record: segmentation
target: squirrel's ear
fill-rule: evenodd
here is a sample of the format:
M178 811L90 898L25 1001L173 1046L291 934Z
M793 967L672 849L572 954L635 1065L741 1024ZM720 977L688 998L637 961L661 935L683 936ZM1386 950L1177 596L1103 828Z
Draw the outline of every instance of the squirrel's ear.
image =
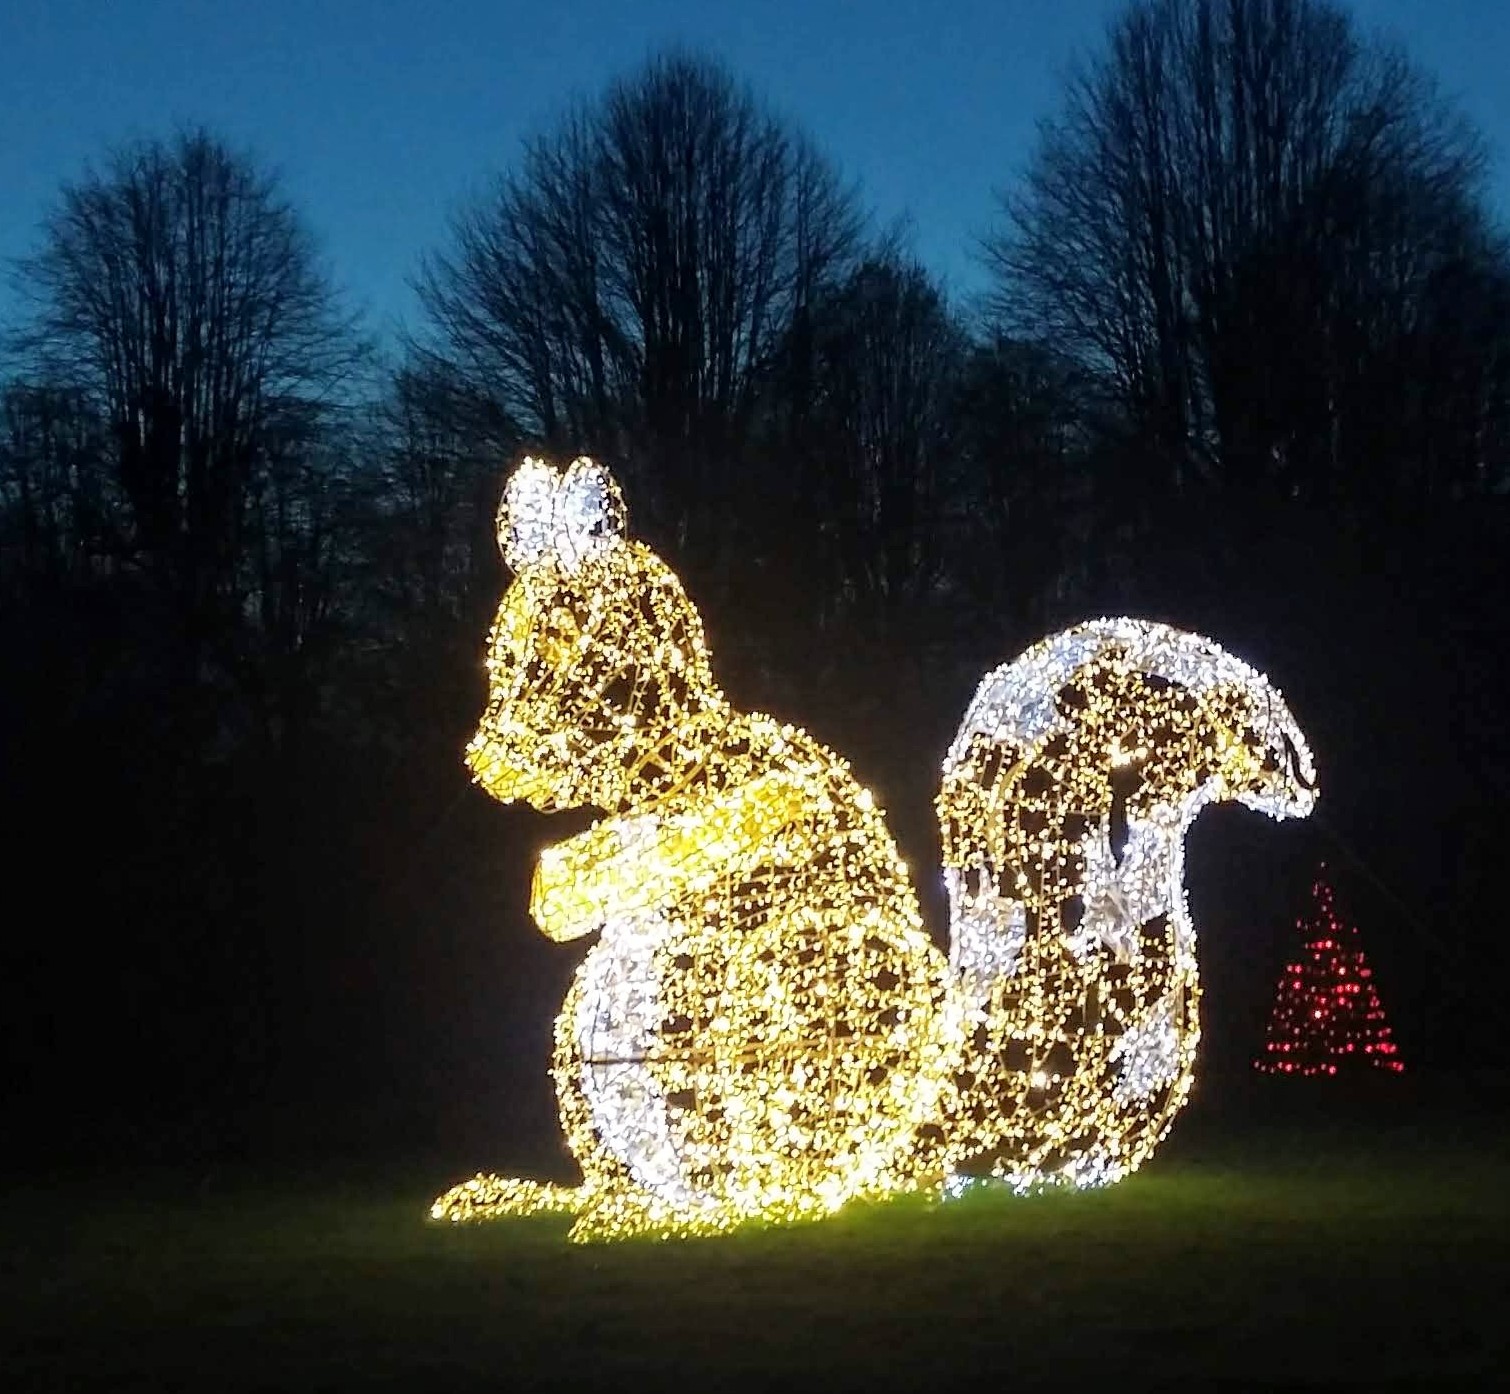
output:
M550 558L556 550L555 504L562 479L557 470L542 460L526 456L507 481L496 516L497 539L506 563L516 573Z
M579 457L567 469L556 492L555 513L555 548L561 564L570 571L587 558L599 555L622 542L626 532L626 510L618 484L605 468L586 457Z

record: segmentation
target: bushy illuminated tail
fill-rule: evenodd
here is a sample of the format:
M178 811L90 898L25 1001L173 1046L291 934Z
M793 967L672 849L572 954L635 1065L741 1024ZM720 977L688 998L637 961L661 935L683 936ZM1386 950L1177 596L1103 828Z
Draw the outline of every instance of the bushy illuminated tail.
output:
M1264 676L1205 638L1146 621L1102 618L1048 637L983 680L948 753L939 800L951 934L950 960L969 1034L946 1129L956 1161L1026 1186L1043 1180L1102 1185L1134 1170L1162 1139L1191 1088L1199 1030L1196 937L1184 891L1184 835L1205 804L1234 798L1275 818L1308 815L1316 797L1315 770L1306 742L1278 691Z

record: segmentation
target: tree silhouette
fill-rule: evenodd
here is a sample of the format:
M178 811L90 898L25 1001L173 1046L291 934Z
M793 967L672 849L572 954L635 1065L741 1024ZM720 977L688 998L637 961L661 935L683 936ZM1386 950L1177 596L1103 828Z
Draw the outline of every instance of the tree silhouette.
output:
M937 585L943 561L948 503L954 481L955 421L967 337L924 270L915 264L883 256L866 260L843 282L818 297L803 339L812 356L807 372L812 391L796 435L808 485L799 492L813 510L830 570L821 582L823 599L871 622L897 616Z
M647 527L672 532L684 554L716 553L726 531L765 373L818 292L844 268L857 246L859 219L855 199L809 141L712 61L676 54L655 59L528 145L519 165L499 180L491 196L455 217L449 249L429 257L417 286L433 332L429 347L449 360L479 398L491 398L530 435L557 451L593 450L612 457L639 499Z
M1114 20L1105 50L1074 73L1058 116L1046 123L1022 185L1003 197L1010 224L985 244L1001 311L1103 378L1141 451L1128 458L1143 471L1143 492L1206 475L1239 489L1355 500L1378 492L1381 469L1414 490L1472 482L1479 457L1472 447L1452 452L1440 433L1426 453L1400 447L1433 431L1443 397L1454 397L1480 432L1502 420L1506 384L1497 354L1485 357L1481 297L1510 267L1482 217L1483 148L1477 136L1398 52L1360 37L1346 12L1322 0L1138 0Z
M37 383L68 390L104 424L105 463L122 503L117 540L124 556L149 576L172 616L176 670L194 684L211 668L227 676L243 665L236 649L248 614L262 623L258 646L286 657L299 649L328 603L332 476L341 459L327 428L360 361L361 347L319 263L311 237L272 179L252 161L203 129L118 150L100 168L65 186L45 225L41 248L20 267L34 313L19 342L26 374Z

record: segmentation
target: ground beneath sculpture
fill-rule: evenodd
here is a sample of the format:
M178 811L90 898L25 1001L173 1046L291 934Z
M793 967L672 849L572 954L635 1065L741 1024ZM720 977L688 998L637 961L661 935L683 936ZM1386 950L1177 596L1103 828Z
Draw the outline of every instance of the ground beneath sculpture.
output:
M1287 1387L1485 1387L1507 1354L1502 1275L1510 1247L1510 1150L1503 1124L1408 1109L1383 1094L1380 1114L1339 1128L1319 1096L1313 1124L1179 1131L1158 1164L1111 1190L1038 1196L980 1195L934 1209L910 1198L793 1228L755 1228L718 1241L640 1241L588 1251L560 1242L566 1221L546 1217L459 1228L415 1221L430 1172L419 1166L404 1184L220 1182L197 1196L147 1184L104 1192L81 1209L80 1191L12 1190L0 1204L4 1254L0 1360L10 1389L324 1389L965 1387L994 1376L1002 1388Z

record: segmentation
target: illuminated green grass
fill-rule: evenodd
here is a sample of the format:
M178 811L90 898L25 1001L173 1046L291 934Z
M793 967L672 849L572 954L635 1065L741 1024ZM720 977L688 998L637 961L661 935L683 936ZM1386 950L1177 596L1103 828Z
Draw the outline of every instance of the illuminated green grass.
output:
M175 1196L161 1183L92 1196L70 1187L14 1190L5 1199L3 1388L232 1390L566 1388L1113 1388L1496 1387L1507 1352L1510 1163L1500 1135L1439 1145L1419 1129L1330 1136L1297 1132L1157 1159L1141 1174L1106 1192L1017 1198L993 1192L938 1206L913 1197L800 1228L749 1230L727 1239L568 1248L558 1218L459 1228L424 1220L436 1176L383 1186L319 1183L213 1185L199 1196Z

